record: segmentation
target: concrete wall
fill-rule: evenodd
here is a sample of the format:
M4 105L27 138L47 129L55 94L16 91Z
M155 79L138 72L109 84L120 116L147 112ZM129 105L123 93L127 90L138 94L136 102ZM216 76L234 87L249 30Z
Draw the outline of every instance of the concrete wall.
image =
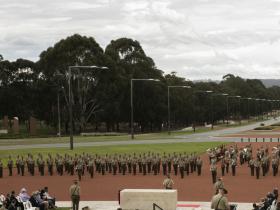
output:
M151 189L125 189L120 192L120 207L124 210L153 210L153 203L157 204L160 207L165 210L176 210L177 200L177 190L173 190Z

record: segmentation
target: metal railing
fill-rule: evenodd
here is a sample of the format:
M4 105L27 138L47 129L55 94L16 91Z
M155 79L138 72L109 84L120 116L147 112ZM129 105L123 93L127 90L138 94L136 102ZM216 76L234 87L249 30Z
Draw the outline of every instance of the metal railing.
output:
M155 203L153 203L153 210L165 210L163 209Z

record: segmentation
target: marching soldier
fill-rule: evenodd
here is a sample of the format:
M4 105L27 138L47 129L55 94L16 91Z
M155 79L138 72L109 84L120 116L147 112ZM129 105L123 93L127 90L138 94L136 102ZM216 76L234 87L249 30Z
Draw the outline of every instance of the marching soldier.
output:
M178 168L178 159L176 154L175 153L173 160L173 167L175 175L176 176L177 176Z
M190 159L188 155L186 155L185 158L185 168L187 176L189 176L190 160Z
M272 166L273 172L273 176L276 176L278 172L279 159L278 159L275 157L273 157L272 160Z
M61 177L63 174L63 161L62 157L59 157L58 162L58 168L59 168L58 172Z
M171 171L172 159L170 155L171 154L168 154L167 161L168 172L170 175Z
M237 161L235 157L231 159L231 166L232 172L232 176L235 176L236 172L236 169Z
M256 172L256 179L259 179L260 171L260 166L261 164L259 158L257 158L254 164Z
M140 153L138 160L139 172L140 173L142 173L142 158Z
M262 173L264 177L266 174L266 169L267 165L266 167L267 162L266 164L266 159L264 155L261 160L261 163Z
M4 177L3 176L3 164L1 158L0 160L0 178Z
M30 156L28 162L29 167L29 171L32 177L33 175L34 177L35 171L35 161L34 161L32 156Z
M245 161L245 155L243 149L240 149L239 155L240 165L244 165L243 164Z
M69 160L69 165L70 175L73 176L74 174L75 162L73 158L71 156Z
M227 155L225 158L225 162L226 172L228 175L229 171L230 159Z
M178 165L180 172L181 177L183 180L184 176L184 168L185 164L183 160L183 158L180 158L179 162L178 160Z
M202 175L201 174L202 164L203 163L201 158L199 156L196 161L197 171L198 176Z
M157 176L158 170L158 165L157 158L155 155L152 159L152 168L155 176L156 174Z
M121 163L122 175L125 175L127 168L127 161L125 156L124 155L121 161Z
M226 164L225 159L226 158L222 157L221 162L221 168L222 176L224 176L225 172Z
M93 178L94 172L94 162L92 158L90 158L90 160L88 162L88 170L91 178Z
M22 156L18 163L20 168L21 176L24 176L25 166L25 162L23 156Z
M192 153L190 156L190 172L193 173L194 169L194 156Z
M255 164L255 162L253 158L251 158L248 165L250 167L251 175L252 176L254 176Z
M115 156L112 160L112 161L111 165L112 163L113 175L116 175L117 169L117 164L118 164Z
M101 158L100 161L101 174L104 175L105 175L105 165L106 163L104 158Z
M76 168L76 169L78 176L79 181L81 181L83 167L83 163L81 159L81 157L78 161Z
M167 157L164 155L161 162L162 162L163 175L166 176L167 174Z
M216 181L217 171L217 168L216 163L213 162L212 164L211 162L210 169L212 177L212 179L213 185Z
M153 161L153 158L151 156L150 152L149 152L146 159L147 161L147 169L148 173L151 173Z
M137 165L137 158L134 156L132 159L132 167L133 175L135 176L136 175Z
M17 173L19 176L21 172L20 163L21 161L19 155L18 155L16 159L16 163Z
M142 167L143 175L146 175L147 171L147 161L145 155L143 155L142 160Z
M47 157L47 162L48 172L51 177L53 174L53 160L51 156L49 155L48 159Z
M8 163L7 164L9 171L9 176L12 176L13 163L13 159L12 161L11 156L9 156Z

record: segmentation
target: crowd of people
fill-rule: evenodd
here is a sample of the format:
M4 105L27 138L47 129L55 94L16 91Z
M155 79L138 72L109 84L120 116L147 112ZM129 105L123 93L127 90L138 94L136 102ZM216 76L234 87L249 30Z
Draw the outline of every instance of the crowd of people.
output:
M15 167L18 175L24 176L26 168L31 177L35 175L35 169L37 168L40 175L43 176L46 174L46 168L48 173L51 177L55 172L61 176L65 173L71 175L77 174L80 180L86 172L93 178L95 172L104 175L109 173L114 175L119 174L125 175L126 173L134 175L139 174L147 175L148 174L158 175L162 171L163 175L170 174L172 170L176 176L179 173L182 179L186 175L196 172L199 177L202 171L202 159L195 153L190 154L182 153L165 154L160 155L159 153L147 152L147 153L135 154L93 155L84 153L80 155L76 154L73 157L67 154L63 155L56 154L55 157L49 154L46 159L40 154L35 158L29 153L27 157L19 156L14 161L10 155L7 163L8 173L9 176L13 176ZM0 177L3 177L3 165L0 159L0 168L2 164L2 169L0 169Z
M280 202L278 202L278 189L276 188L271 192L267 193L266 197L262 198L261 199L259 203L254 203L253 206L253 210L280 210Z
M275 177L278 173L279 162L280 156L280 145L273 147L270 154L268 146L262 146L258 148L253 153L253 148L251 144L250 144L240 148L236 145L228 147L222 147L217 150L211 149L208 150L209 159L210 163L210 169L212 176L212 180L215 184L217 175L218 167L219 164L220 168L221 174L223 176L231 172L233 177L237 174L237 169L238 163L241 167L242 165L248 166L250 175L252 176L256 176L256 179L259 179L261 175L266 177L272 167L272 173Z
M109 174L115 175L120 174L124 175L129 174L135 175L140 174L144 175L151 174L156 175L161 174L165 175L169 174L178 175L182 178L191 174L196 174L201 177L202 172L202 168L205 164L202 160L200 156L195 153L188 154L184 153L164 153L162 154L151 152L136 154L107 154L103 155L83 153L84 154L76 154L72 156L68 154L63 155L59 154L53 155L49 154L45 157L39 153L35 158L31 153L26 156L17 156L16 160L10 156L7 163L8 175L13 177L14 173L22 176L26 176L26 171L33 177L36 169L42 177L47 173L52 177L55 173L61 176L64 174L77 175L80 181L83 175L88 174L93 179L95 172L102 175ZM280 145L272 148L271 153L268 147L261 146L254 151L251 144L239 148L235 145L226 146L222 145L218 147L207 150L212 178L213 183L215 183L219 171L222 177L230 173L235 176L237 172L237 166L248 166L250 175L254 176L258 179L262 176L266 176L272 167L273 176L278 175L278 170L280 154ZM3 165L0 159L0 178L3 178Z
M6 195L1 195L0 198L0 208L3 209L12 210L16 210L21 209L19 210L30 209L30 207L33 207L38 208L41 210L45 210L52 209L56 208L55 203L55 198L49 195L48 188L49 187L44 187L43 189L32 192L29 196L27 189L23 188L22 188L18 194L15 193L15 191L12 191L5 196Z

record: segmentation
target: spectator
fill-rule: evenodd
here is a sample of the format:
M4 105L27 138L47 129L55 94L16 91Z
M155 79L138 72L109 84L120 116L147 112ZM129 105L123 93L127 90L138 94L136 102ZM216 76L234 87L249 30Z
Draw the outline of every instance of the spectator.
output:
M19 196L22 202L27 202L30 198L31 197L27 194L27 190L24 188L22 188L19 194Z
M227 190L223 188L219 188L218 193L218 194L213 196L211 202L211 209L220 210L230 210L230 206L229 206L227 197L225 197L225 194L227 194Z
M33 207L37 207L41 209L39 210L48 210L48 201L45 201L41 198L40 193L39 191L35 191L37 192L33 192L31 197L29 201L30 201Z
M274 198L274 200L278 200L278 188L274 188L272 193Z
M44 189L42 189L40 195L41 193L41 198L48 201L49 205L49 208L53 208L57 207L55 205L55 198L51 197L48 192L48 187L44 187Z

